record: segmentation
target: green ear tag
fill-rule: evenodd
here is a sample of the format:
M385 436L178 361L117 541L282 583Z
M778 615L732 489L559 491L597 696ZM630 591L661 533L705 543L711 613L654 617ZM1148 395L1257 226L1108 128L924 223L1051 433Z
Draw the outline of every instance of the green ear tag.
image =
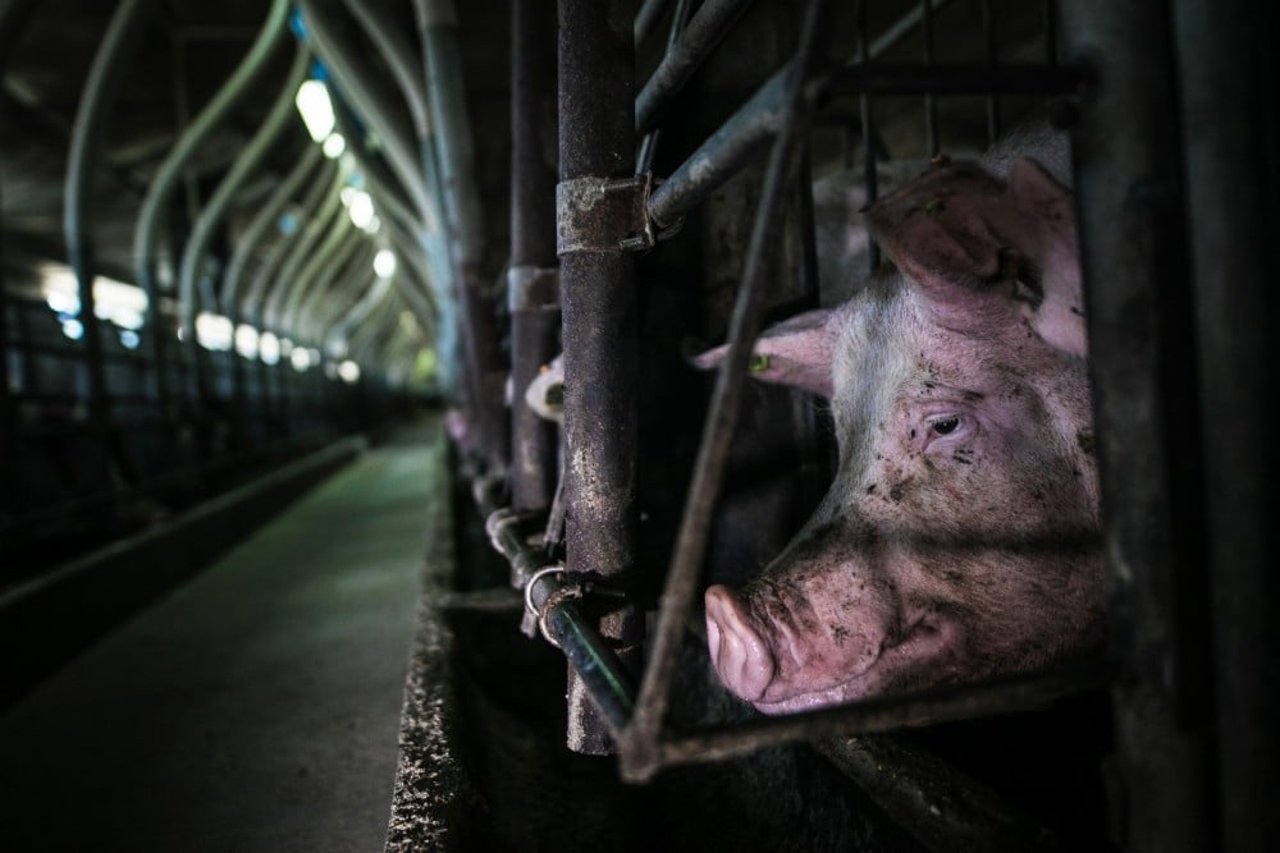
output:
M753 354L748 367L750 373L755 374L759 374L764 372L770 367L770 360L768 354L758 353Z

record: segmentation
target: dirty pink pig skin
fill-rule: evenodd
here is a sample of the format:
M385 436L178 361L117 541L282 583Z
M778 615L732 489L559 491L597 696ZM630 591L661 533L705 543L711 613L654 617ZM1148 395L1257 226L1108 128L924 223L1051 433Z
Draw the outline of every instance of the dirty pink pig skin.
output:
M746 589L711 586L705 596L710 657L725 687L766 713L788 712L1050 666L1097 648L1103 612L1103 583L1086 349L1071 192L1034 161L1010 159L1003 167L943 164L871 207L870 225L896 269L879 275L843 307L800 315L767 332L757 341L759 379L801 387L829 399L839 446L838 473L824 501L787 549ZM723 346L698 358L708 368L723 359Z

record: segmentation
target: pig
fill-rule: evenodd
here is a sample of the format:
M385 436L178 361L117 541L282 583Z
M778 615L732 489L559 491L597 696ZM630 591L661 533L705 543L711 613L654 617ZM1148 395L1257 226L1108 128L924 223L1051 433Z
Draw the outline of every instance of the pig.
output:
M752 364L754 378L804 389L829 401L838 445L837 473L826 497L787 548L742 590L712 584L704 594L710 660L725 687L766 714L786 713L1043 668L1090 653L1100 645L1104 608L1098 493L1080 275L1066 140L1051 132L1030 157L1024 132L975 163L941 162L869 208L866 219L891 263L841 306L799 315L760 335ZM695 359L700 368L719 364L726 350L722 346Z

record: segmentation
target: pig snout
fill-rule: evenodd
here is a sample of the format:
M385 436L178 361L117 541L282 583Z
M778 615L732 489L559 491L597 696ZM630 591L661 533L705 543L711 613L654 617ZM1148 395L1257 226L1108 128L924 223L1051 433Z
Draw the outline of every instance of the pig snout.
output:
M742 604L730 589L720 584L708 588L705 596L708 642L711 661L725 686L738 696L749 701L759 700L773 680L776 669L773 655L762 636L752 627Z
M741 594L721 585L710 586L705 595L708 646L711 662L725 687L763 712L773 714L853 700L875 691L898 666L903 652L910 649L927 657L940 650L920 647L919 621L903 614L893 596L864 584L860 596L835 598L830 592L836 579L828 576L818 578L812 586L781 593L768 587Z

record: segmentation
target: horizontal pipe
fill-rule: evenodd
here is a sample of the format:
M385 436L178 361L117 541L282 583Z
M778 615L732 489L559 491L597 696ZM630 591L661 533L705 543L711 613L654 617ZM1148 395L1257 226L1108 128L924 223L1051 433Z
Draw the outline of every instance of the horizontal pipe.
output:
M660 767L725 759L747 754L763 747L830 736L880 733L1040 708L1055 701L1106 686L1110 674L1100 666L1084 668L970 685L959 685L914 696L888 696L815 711L762 719L715 731L693 733L660 742L658 756L647 756L653 763L627 765L628 751L623 751L623 775L634 782L648 780Z
M652 130L656 120L662 110L709 57L753 0L706 0L688 22L673 49L668 51L636 98L635 115L637 132L642 134Z

